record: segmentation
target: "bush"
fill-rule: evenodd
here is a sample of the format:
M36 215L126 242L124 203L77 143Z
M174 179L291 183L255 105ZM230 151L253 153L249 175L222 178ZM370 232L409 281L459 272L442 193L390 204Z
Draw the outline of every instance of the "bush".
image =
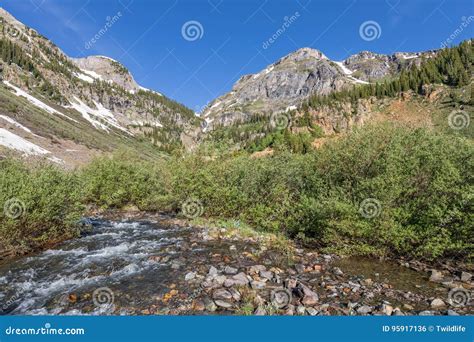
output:
M80 177L82 181L84 190L83 202L89 204L96 205L104 209L109 208L121 208L128 205L134 205L141 210L162 210L167 209L170 201L170 195L169 182L170 176L161 161L152 162L144 160L126 153L122 152L109 157L103 157L97 158L84 168L80 173Z
M74 174L62 171L56 167L44 164L31 167L26 166L19 162L11 159L0 160L0 203L2 207L0 214L0 249L6 249L15 248L17 252L25 252L78 235L79 231L77 224L83 211L83 207L80 202L79 183L78 177Z
M151 161L124 153L97 159L80 171L69 173L50 166L30 168L11 160L1 161L0 187L2 204L15 197L26 205L27 214L15 220L1 215L0 242L5 245L20 245L28 248L77 234L75 224L82 211L81 204L91 204L104 208L120 208L133 204L142 210L182 211L187 200L199 200L204 216L228 219L239 219L259 230L279 232L314 243L330 251L346 254L406 256L430 259L445 257L472 258L474 230L473 200L474 150L472 141L462 137L437 134L428 130L403 128L388 124L364 127L348 135L329 141L318 150L304 154L297 154L282 150L271 156L255 159L247 154L225 154L213 157L203 156L198 153Z
M328 250L346 254L383 255L403 255L431 259L442 256L467 256L473 250L473 216L472 212L473 186L473 146L470 140L440 135L421 129L410 129L387 125L364 128L342 138L330 142L315 152L303 155L280 152L271 157L253 159L246 155L208 160L194 155L175 161L172 167L173 183L172 188L175 210L188 198L197 198L202 202L205 216L241 219L258 229L285 232L291 236L315 242Z
M467 255L472 252L474 231L472 210L474 162L472 141L437 134L421 129L414 130L385 125L364 128L326 146L318 152L311 181L312 189L298 205L296 223L293 227L293 234L301 233L308 237L316 238L331 249L362 254L405 255L432 258L443 256Z

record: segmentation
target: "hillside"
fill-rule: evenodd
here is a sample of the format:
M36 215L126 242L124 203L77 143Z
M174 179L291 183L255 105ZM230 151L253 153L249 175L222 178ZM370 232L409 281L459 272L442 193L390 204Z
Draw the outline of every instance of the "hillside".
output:
M322 92L315 91L299 100L298 105L294 105L283 111L261 111L250 114L234 116L228 113L216 113L214 119L205 118L210 122L201 137L204 144L223 146L232 149L245 149L252 152L279 145L284 146L290 145L290 150L307 151L313 143L318 144L317 139L347 132L371 122L390 121L413 126L428 128L451 134L459 134L469 137L473 137L473 128L469 123L473 112L472 93L472 71L474 63L474 53L471 41L466 41L459 46L439 51L435 53L429 52L403 58L411 62L403 67L393 68L393 72L377 75L381 79L349 84L347 79L340 75L335 77L342 82L340 88ZM372 61L377 58L366 52L361 54ZM349 58L347 63L353 66L354 59ZM370 70L366 69L365 75L370 75Z
M140 150L152 150L151 145L156 146L156 150L169 151L182 147L181 136L183 132L199 125L199 120L191 110L159 93L139 86L125 67L117 61L103 56L92 56L84 58L71 58L65 54L53 43L32 29L22 24L4 10L0 8L0 59L1 85L0 96L1 114L0 121L1 127L0 145L27 155L43 155L58 162L69 164L82 163L98 152L103 151L111 151L125 145Z

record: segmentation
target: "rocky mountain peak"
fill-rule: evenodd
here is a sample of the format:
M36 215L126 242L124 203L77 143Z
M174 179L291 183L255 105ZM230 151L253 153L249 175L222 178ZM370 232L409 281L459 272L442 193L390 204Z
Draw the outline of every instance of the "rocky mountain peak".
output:
M276 64L282 63L286 61L299 62L304 61L309 59L324 60L328 60L328 59L321 51L307 47L305 47L297 50L280 59Z
M137 84L127 68L117 61L111 58L104 56L90 56L83 58L71 58L71 61L86 75L80 75L85 81L89 78L102 80L108 82L113 82L128 91L134 93L138 91L141 87Z
M332 61L319 50L306 47L297 50L283 57L256 74L244 75L234 84L232 91L216 99L202 113L208 123L206 130L212 129L212 126L227 125L249 118L253 115L289 110L295 108L311 95L316 94L324 95L341 89L345 87L351 87L355 84L367 84L395 76L402 70L420 62L422 57L432 57L433 52L414 53L400 52L389 55L380 54L369 51L361 51L340 62Z

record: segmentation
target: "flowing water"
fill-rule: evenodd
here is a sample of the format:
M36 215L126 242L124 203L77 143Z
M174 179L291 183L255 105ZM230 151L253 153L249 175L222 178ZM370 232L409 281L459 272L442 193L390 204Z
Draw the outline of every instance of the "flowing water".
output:
M193 298L199 295L200 287L185 280L185 275L192 270L205 275L211 265L221 266L230 265L241 269L259 262L280 266L268 255L260 255L267 261L247 259L241 255L256 253L258 246L243 242L209 241L199 238L196 229L177 226L167 223L164 217L156 220L114 221L100 220L91 221L93 225L92 231L79 238L67 241L49 250L33 255L0 262L0 314L139 314L153 306L173 289L179 289L180 298ZM393 264L344 259L337 264L345 273L373 278L380 277L404 291L434 291L434 285L429 283L424 275Z
M186 263L180 256L183 246L189 260L204 251L198 247L189 252L186 247L191 228L183 228L164 226L152 221L126 222L94 221L92 232L86 236L65 242L55 249L45 251L37 255L26 257L0 265L0 303L4 303L0 309L5 314L99 314L103 313L105 307L94 305L90 298L94 290L105 287L112 290L115 304L122 308L118 313L129 313L126 308L146 307L154 301L154 296L166 290L169 283L180 275L179 265ZM173 263L169 261L161 263L149 258L162 255L177 261ZM79 299L86 299L83 305ZM104 296L111 295L105 292Z

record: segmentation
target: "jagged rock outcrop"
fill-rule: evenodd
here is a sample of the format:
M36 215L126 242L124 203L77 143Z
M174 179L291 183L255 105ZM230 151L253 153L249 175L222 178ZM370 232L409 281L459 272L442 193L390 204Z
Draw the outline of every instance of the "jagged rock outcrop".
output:
M254 114L267 114L295 109L311 95L318 94L322 95L358 84L365 84L398 75L402 69L421 62L421 57L431 57L436 51L420 53L405 53L401 52L390 55L385 55L364 51L351 56L345 60L340 62L330 60L320 51L309 48L302 48L282 58L257 74L243 76L235 84L230 92L216 99L203 111L202 116L205 120L204 133L217 127L230 125L250 119Z

